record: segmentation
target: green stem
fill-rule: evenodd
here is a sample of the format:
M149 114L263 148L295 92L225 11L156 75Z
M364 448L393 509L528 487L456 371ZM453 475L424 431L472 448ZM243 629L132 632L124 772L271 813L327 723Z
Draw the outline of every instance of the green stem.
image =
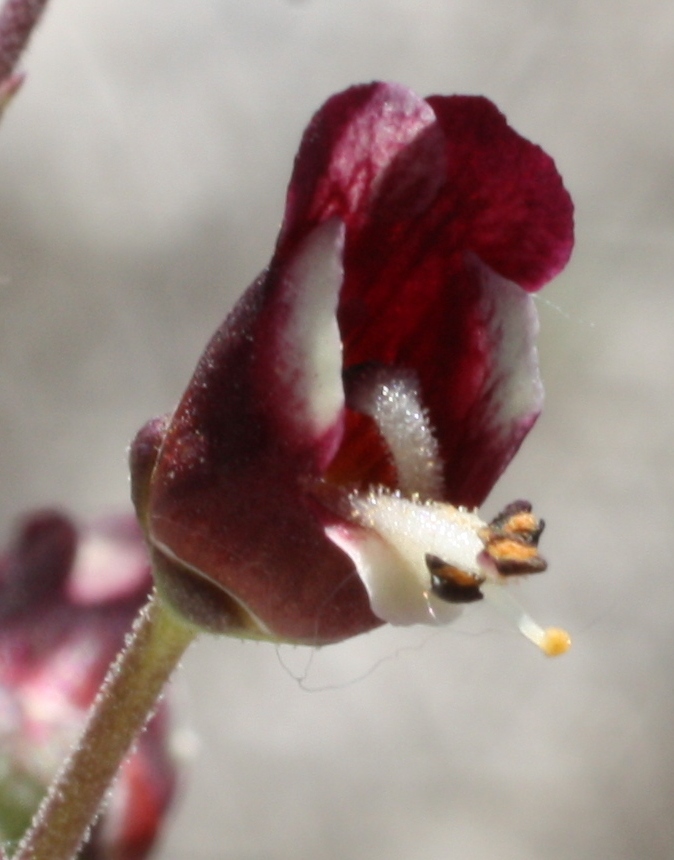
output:
M73 860L98 813L109 786L132 743L151 715L161 691L184 652L197 632L183 623L155 594L139 614L128 642L111 668L94 704L82 737L49 790L31 825L11 860Z

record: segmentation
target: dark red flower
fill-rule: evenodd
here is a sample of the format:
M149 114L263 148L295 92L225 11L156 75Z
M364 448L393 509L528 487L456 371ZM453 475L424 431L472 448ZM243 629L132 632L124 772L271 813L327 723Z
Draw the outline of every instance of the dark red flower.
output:
M77 741L90 706L141 605L146 601L152 584L145 546L136 522L129 517L104 520L78 532L70 519L55 511L42 511L26 517L18 527L12 544L0 559L0 762L0 840L16 840L26 828L40 800L73 743ZM141 860L150 852L173 796L176 783L176 765L169 750L170 732L168 706L164 701L122 768L106 807L81 855L89 860Z
M422 99L399 85L377 83L355 87L329 99L305 131L290 184L284 221L271 264L247 291L210 342L175 413L144 427L131 450L135 501L156 560L159 588L182 614L204 626L302 642L334 642L390 620L405 623L454 616L457 608L445 602L452 587L438 588L428 555L463 575L473 600L504 571L484 561L486 548L496 547L485 523L456 507L473 508L482 502L538 416L542 398L535 348L537 317L530 295L564 266L572 249L572 204L550 157L512 130L501 113L485 98L456 96ZM541 527L530 527L526 539L534 548ZM437 542L448 521L450 535ZM415 532L405 545L398 537Z
M48 0L4 0L0 13L0 116L23 83L25 75L21 71L17 71L17 65L42 14Z

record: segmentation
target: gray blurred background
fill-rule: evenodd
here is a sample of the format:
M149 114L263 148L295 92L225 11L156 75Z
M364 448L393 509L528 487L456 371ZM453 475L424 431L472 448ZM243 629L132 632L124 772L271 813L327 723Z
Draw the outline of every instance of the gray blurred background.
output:
M329 93L375 77L401 81L421 93L482 92L495 100L519 130L553 154L577 203L577 250L568 271L541 296L541 358L548 399L546 412L485 508L488 516L513 497L530 497L548 522L543 548L552 570L521 588L521 597L543 623L567 626L574 634L574 650L550 662L482 606L443 630L386 630L318 652L225 640L203 640L188 654L179 684L184 711L201 737L188 787L158 856L162 860L554 860L674 858L674 536L674 408L674 5L668 0L153 0L54 0L26 59L29 82L7 115L0 133L1 236L0 241L0 522L5 535L15 514L32 504L58 503L84 517L127 505L125 445L145 418L173 407L206 340L239 293L267 262L278 227L291 161L305 122Z

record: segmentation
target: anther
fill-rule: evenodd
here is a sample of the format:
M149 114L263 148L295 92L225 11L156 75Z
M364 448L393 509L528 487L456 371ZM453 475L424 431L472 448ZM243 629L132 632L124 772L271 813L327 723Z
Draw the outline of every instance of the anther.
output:
M536 517L532 512L532 505L528 502L519 500L506 506L488 525L481 529L479 534L485 545L485 551L495 564L499 573L505 575L538 573L547 569L547 563L538 552L538 542L544 527L544 521Z
M450 603L469 603L484 599L479 587L484 581L484 577L471 574L447 563L437 556L430 554L425 554L426 565L431 575L431 591L439 598Z

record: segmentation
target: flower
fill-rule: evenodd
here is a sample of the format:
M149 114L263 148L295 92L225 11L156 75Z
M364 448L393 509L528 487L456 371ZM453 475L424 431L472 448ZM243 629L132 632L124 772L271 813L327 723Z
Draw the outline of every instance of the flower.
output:
M47 0L5 0L0 12L0 116L22 85L25 77L24 73L15 69L44 10Z
M294 167L282 229L270 265L249 288L211 340L175 413L146 424L131 447L133 497L153 553L160 593L189 621L211 629L307 643L335 642L389 621L396 623L435 622L454 618L459 604L488 595L517 616L519 609L500 587L507 575L543 569L536 547L542 525L523 501L486 525L475 512L537 418L543 400L535 347L537 315L530 295L564 267L573 246L572 204L550 157L513 131L497 108L485 98L460 96L421 98L397 84L375 83L351 88L329 99L307 127Z
M27 515L17 527L12 544L0 559L0 838L3 842L20 838L67 752L77 740L88 711L109 666L122 645L135 614L146 599L152 584L145 548L137 525L131 517L104 520L78 532L71 520L58 512L45 510ZM176 766L169 748L170 734L168 704L163 702L121 770L105 810L80 856L89 860L143 860L154 843L176 788Z

